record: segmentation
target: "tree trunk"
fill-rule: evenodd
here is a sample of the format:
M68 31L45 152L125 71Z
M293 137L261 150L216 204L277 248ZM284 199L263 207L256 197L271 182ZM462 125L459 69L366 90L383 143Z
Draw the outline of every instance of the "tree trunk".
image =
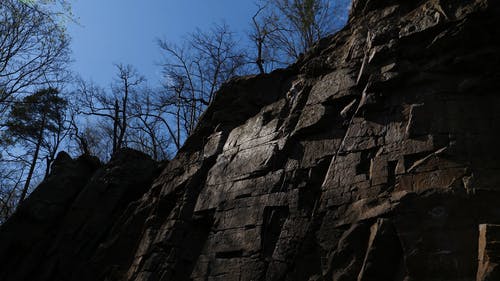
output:
M113 130L113 141L112 154L113 154L117 151L118 147L118 138L119 114L119 108L118 101L119 100L115 99L114 111Z
M46 121L46 115L44 114L42 118L42 120L38 137L33 157L27 177L24 186L19 200L18 205L23 202L26 197L31 181L34 171L40 150L43 140L43 133L45 129Z
M258 54L256 62L257 65L261 74L265 74L265 70L263 66L263 63L264 61L262 57L262 53L263 43L261 39L258 39Z
M38 140L36 145L33 157L27 177L24 186L19 200L18 205L22 203L26 197L30 184L38 158L39 153L42 141L43 135L41 134L41 135ZM45 126L42 126L41 132L42 134L43 132L43 127Z
M178 94L177 99L177 103L176 120L177 134L175 143L178 151L180 149L181 133L181 100L180 102L181 96L181 90L179 90L177 94Z
M46 157L46 169L44 177L44 181L46 179L51 171L51 167L52 163L55 161L56 154L58 147L58 145L57 144L51 152L50 150L50 154Z
M128 112L127 111L127 107L129 91L129 86L128 81L126 78L124 81L124 96L122 102L122 111L121 128L117 143L117 149L121 148L123 146L123 142L125 137L126 130L128 125L127 122L127 116Z
M44 176L44 180L47 179L48 176L50 172L51 159L50 161L49 157L46 157L46 167Z

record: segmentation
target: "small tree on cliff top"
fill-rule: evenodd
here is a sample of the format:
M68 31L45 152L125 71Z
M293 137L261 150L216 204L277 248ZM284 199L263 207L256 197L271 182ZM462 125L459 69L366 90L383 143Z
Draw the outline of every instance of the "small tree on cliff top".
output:
M38 161L41 157L41 151L45 152L45 157L47 161L46 175L61 142L65 135L65 111L67 103L66 100L59 96L59 90L52 88L40 90L33 94L27 96L13 104L10 110L6 124L5 138L12 144L19 144L23 145L32 152L32 158L29 166L29 170L24 183L19 202L22 202L26 196Z
M252 25L250 33L250 37L256 48L256 54L255 61L261 73L265 72L266 68L271 69L276 67L285 65L299 58L300 54L305 52L316 43L320 39L334 32L341 24L339 21L339 13L347 4L345 0L262 0L257 4L258 9L252 19Z

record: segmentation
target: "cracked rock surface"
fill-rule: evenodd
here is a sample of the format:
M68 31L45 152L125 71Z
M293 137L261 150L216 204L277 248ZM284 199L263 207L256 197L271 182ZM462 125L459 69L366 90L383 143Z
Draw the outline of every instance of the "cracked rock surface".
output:
M100 168L78 160L65 159L65 171L57 171L33 193L17 214L0 229L0 281L95 280L163 281L168 280L237 280L434 281L499 280L500 246L500 150L495 148L500 138L500 5L497 0L432 0L408 1L386 0L354 0L348 25L338 33L321 41L291 67L268 74L233 79L221 88L193 134L175 158L157 175L155 164L144 155L131 151Z

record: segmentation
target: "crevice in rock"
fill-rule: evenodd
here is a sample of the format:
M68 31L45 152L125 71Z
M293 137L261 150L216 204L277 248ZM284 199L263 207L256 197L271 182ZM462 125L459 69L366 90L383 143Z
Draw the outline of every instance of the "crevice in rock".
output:
M294 97L290 98L286 98L286 103L284 107L279 116L279 120L283 120L278 124L279 130L279 137L283 137L286 136L293 131L296 126L298 122L303 109L306 105L312 86L308 84L309 85L303 85L301 91L297 93Z
M370 226L369 222L364 221L354 224L342 234L334 250L329 255L327 266L328 266L325 272L324 278L328 280L357 280L358 275L363 265L363 260L365 256L370 234Z
M276 244L281 233L281 230L285 221L289 215L289 210L288 206L278 206L274 207L265 207L263 215L263 223L261 233L262 255L267 261L271 258L275 248Z
M378 147L375 148L366 150L362 150L361 153L359 162L356 165L356 175L366 174L366 175L370 174L371 163L373 158L376 154L378 150Z
M424 152L420 152L411 154L407 154L403 156L404 160L404 166L407 172L417 161L418 161L425 158L426 157L433 152L425 151Z
M309 169L307 176L307 184L303 187L299 189L299 196L298 209L306 210L309 214L313 214L318 206L319 201L321 196L321 186L326 177L329 166L332 160L333 156L328 156L318 160L317 164L312 168Z
M241 257L243 255L243 251L241 250L234 250L236 251L218 252L215 254L215 258L225 259L229 259Z
M403 250L398 236L390 220L381 218L374 224L370 227L370 236L362 267L359 273L357 280L362 281L387 280L395 280L400 270L397 265L401 264L403 257Z
M398 162L397 160L393 161L388 161L387 164L387 181L386 190L391 191L395 188L396 180L396 170Z
M311 222L308 228L307 233L303 238L294 258L293 263L290 267L286 280L310 280L314 275L317 278L322 275L322 264L323 254L320 247L317 242L315 234L321 225L321 218L317 217L314 222Z

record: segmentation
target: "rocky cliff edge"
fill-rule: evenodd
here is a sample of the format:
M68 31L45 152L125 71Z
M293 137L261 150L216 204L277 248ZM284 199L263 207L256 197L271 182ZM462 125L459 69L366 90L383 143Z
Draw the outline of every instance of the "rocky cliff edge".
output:
M500 258L500 151L497 147L500 136L500 5L497 0L377 0L354 1L348 25L338 33L321 41L291 67L268 74L234 79L223 86L176 158L161 169L146 156L126 149L104 166L89 158L70 159L67 155L61 155L52 174L0 230L0 281L96 280L164 281L169 280L283 280L432 281L500 280L498 265Z

